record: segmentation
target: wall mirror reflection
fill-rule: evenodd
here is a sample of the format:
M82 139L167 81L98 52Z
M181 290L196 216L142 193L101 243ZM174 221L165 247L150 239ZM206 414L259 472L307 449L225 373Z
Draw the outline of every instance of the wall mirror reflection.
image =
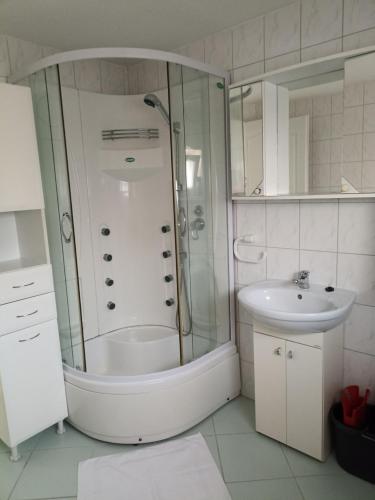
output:
M301 64L300 74L295 69L290 78L287 69L284 76L281 71L274 80L285 80L280 82L266 80L230 89L230 99L233 196L322 195L367 194L375 192L375 54L371 53L345 59L342 54L330 71L322 71L322 66L312 64L310 70ZM247 96L249 87L255 91ZM262 137L257 136L260 130Z

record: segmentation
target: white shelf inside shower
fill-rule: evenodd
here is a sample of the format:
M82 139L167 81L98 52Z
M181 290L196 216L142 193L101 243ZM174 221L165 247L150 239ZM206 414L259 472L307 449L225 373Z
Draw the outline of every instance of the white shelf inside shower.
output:
M163 153L161 147L156 148L138 149L131 150L105 149L100 150L100 163L103 172L117 180L132 182L136 182L155 175L159 173L163 167Z

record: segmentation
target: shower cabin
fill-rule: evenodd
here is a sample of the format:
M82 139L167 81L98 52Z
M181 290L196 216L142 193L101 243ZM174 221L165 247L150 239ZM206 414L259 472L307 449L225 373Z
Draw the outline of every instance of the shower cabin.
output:
M70 422L86 434L105 441L127 443L156 441L179 433L196 424L239 393L239 362L234 340L233 284L230 229L231 213L226 124L226 95L227 73L176 54L140 49L88 49L52 55L11 77L14 83L27 78L32 91L46 210L46 221L57 303L60 338Z

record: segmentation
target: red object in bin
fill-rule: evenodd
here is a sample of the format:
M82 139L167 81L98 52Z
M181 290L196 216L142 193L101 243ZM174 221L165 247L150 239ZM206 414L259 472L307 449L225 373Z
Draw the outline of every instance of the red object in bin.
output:
M367 401L370 393L369 389L367 389L363 398L359 394L359 386L355 385L346 387L341 394L341 401L343 409L343 422L344 424L352 427L359 428L363 426L365 422Z

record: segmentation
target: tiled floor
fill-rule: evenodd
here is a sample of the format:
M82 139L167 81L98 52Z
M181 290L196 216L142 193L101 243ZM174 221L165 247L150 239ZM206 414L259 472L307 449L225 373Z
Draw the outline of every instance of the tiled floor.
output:
M214 415L186 433L202 432L215 460L224 477L233 500L375 500L375 486L360 480L344 472L336 463L334 458L330 457L326 463L322 464L255 432L254 427L254 410L253 401L240 397L218 410ZM67 432L60 437L51 428L21 446L22 460L14 465L9 461L6 448L0 442L0 500L75 499L77 483L77 465L79 461L96 456L131 451L135 448L130 445L112 445L90 439L67 425Z

